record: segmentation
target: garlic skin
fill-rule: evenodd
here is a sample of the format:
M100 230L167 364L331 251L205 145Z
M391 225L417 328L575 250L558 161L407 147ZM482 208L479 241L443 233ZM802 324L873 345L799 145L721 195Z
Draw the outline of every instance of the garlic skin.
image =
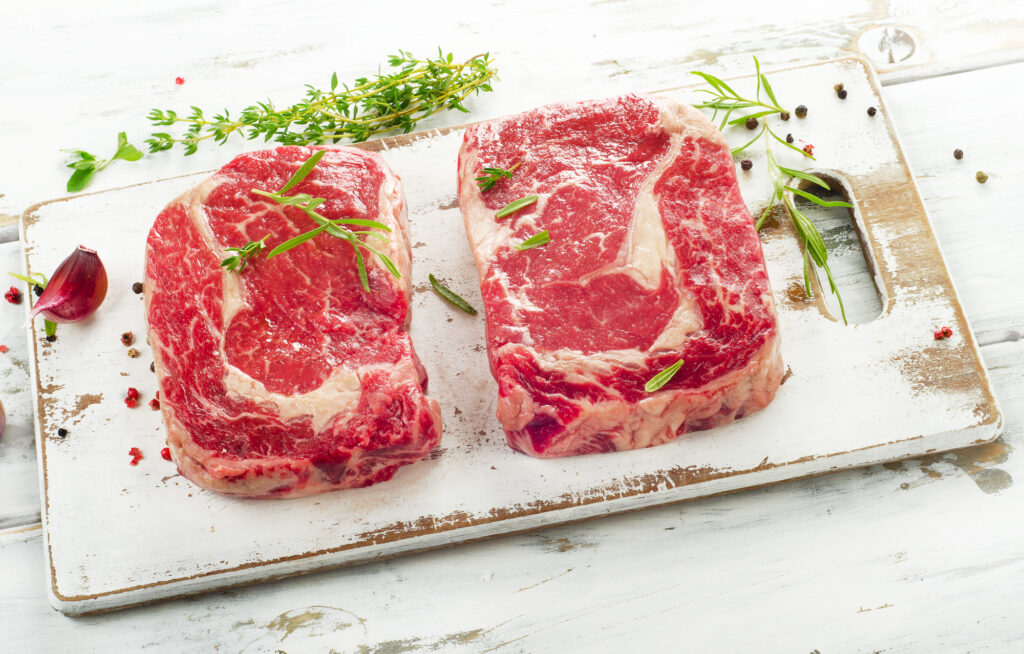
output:
M96 251L80 246L61 263L53 274L30 314L30 318L40 314L49 320L58 323L70 323L79 321L91 315L102 303L106 295L108 283L106 271Z

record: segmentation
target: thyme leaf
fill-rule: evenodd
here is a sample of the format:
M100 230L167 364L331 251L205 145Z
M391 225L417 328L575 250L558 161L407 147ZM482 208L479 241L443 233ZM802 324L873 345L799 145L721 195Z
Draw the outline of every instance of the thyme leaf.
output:
M670 382L675 375L680 369L684 363L684 359L680 359L664 369L649 379L644 386L647 393L652 393L658 390Z
M428 278L433 289L445 300L457 308L470 315L476 315L477 311L460 296L452 291L437 280L433 274L429 274Z

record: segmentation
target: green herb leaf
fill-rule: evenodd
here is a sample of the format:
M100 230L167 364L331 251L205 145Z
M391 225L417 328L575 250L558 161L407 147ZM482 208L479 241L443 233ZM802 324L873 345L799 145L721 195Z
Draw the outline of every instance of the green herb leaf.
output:
M304 180L319 161L325 155L327 151L322 149L317 151L302 164L298 169L278 192L278 195L282 195L296 186ZM310 198L307 194L306 199Z
M511 178L516 170L522 163L518 162L506 170L496 167L485 167L482 169L483 175L476 177L476 182L480 188L481 192L489 190L503 178Z
M828 184L821 178L810 173L784 167L780 165L781 166L777 166L779 171L784 174L811 182L826 190L831 190Z
M495 218L499 220L504 218L538 201L539 197L538 195L530 195L518 199L506 205L495 213Z
M670 382L683 365L685 360L681 359L664 369L649 379L644 386L647 393L652 393L658 390Z
M522 251L545 245L551 241L547 230L542 230L524 241L520 244L516 246L516 249Z
M327 229L329 225L323 225L309 231L287 240L272 249L267 256L268 260L292 248L313 238Z
M255 256L264 249L266 240L269 236L269 234L258 241L250 241L241 248L233 247L224 248L228 251L233 251L237 253L236 255L227 257L220 262L221 266L232 272L236 271L240 272L244 270L248 264L248 260Z
M457 308L470 315L476 315L477 311L461 297L439 282L433 274L429 274L428 278L434 290L444 299Z
M71 176L68 181L66 187L67 192L75 193L84 189L89 183L95 172L95 166L90 168L80 169L76 170Z
M796 188L787 186L783 188L803 197L816 204L823 207L841 207L852 208L851 204L844 201L825 201L812 194Z

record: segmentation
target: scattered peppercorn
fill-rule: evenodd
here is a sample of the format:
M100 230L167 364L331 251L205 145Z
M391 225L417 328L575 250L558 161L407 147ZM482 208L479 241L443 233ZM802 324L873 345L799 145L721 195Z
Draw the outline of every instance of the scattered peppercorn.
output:
M132 286L132 291L137 294L139 294L143 292L143 284L140 282L135 282Z
M127 355L131 358L135 358L139 357L140 353L139 352L136 348L131 348L127 351Z
M127 331L122 334L120 338L122 343L126 346L131 345L134 341L134 336L131 331Z
M813 156L814 146L811 144L807 144L801 149L809 156Z
M964 154L962 149L958 148L956 150L955 148L953 155L956 160L960 160L963 158Z
M140 397L139 391L133 387L129 387L126 397L124 401L128 408L134 408L136 404Z
M132 447L129 451L129 455L132 456L132 460L131 460L129 465L136 466L140 460L144 458L142 453L140 449L136 447Z
M795 140L792 134L788 133L786 136L786 142L792 144Z
M67 436L69 431L65 428L62 427L57 430L57 435L62 438Z
M935 331L933 335L934 340L942 340L943 336L941 331Z
M744 125L748 128L746 129L752 130L756 128L759 124L757 119L753 117L748 117Z
M796 107L795 112L797 118L803 118L807 115L808 109L806 106L801 104Z
M185 79L181 76L177 76L175 79L175 84L178 85L182 85L185 83Z
M45 340L49 342L54 342L58 339L56 334L52 334L45 337Z
M139 399L141 393L137 389L133 387L129 387L127 392L127 396L135 399Z
M947 338L951 337L953 333L952 329L947 326L943 326L941 330L943 336Z
M842 82L838 82L840 83L835 84L833 88L836 93L844 89L844 85Z
M158 410L160 407L160 403L158 399L154 398L150 400L149 405L153 410Z
M783 121L788 121L790 118L790 114L787 112L781 112L780 117Z
M34 283L33 287L33 291L37 297L41 296L44 290L43 286Z
M169 461L171 460L171 456L170 452L169 447L164 447L161 451L161 455L164 459Z
M9 348L5 345L0 344L0 353L7 353L8 349Z
M150 370L151 372L155 372L155 362L151 362L150 366Z
M749 159L745 159L741 161L741 168L744 170L750 170L752 167L752 161Z
M846 99L848 95L848 91L845 89L840 89L837 93L839 99Z
M15 304L20 304L22 299L22 295L20 291L15 287L11 286L9 290L4 294L4 298L10 303Z
M869 106L867 110L867 114L870 116L875 116L877 112L876 108L872 106Z
M983 184L986 183L989 177L985 172L981 171L977 171L976 175L976 179L978 182Z

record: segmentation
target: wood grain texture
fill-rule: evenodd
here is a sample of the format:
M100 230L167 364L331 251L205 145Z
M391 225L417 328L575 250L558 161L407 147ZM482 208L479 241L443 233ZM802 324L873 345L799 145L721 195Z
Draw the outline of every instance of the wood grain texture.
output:
M1018 292L1024 237L1017 209L1024 201L1021 137L976 97L1000 97L1019 107L1021 89L1003 82L1024 77L1024 66L1001 67L886 87L886 99L1003 404L1009 429L994 445L885 468L881 466L698 503L665 508L379 564L81 620L67 619L47 607L39 530L0 536L0 622L9 651L209 651L317 651L330 641L340 651L481 651L500 646L499 652L565 651L589 643L595 651L684 642L704 650L903 652L969 651L1014 652L1022 649L1020 521L1021 437L1024 371L1019 338L1024 329L1024 295ZM678 85L692 63L736 74L746 72L751 50L773 65L831 57L848 47L850 37L864 24L909 25L940 61L882 75L884 84L1013 60L1021 33L1019 2L961 3L956 6L903 2L800 7L800 17L739 2L725 15L719 5L643 15L663 3L600 2L588 7L485 3L389 23L387 39L370 28L388 14L388 2L350 10L354 37L342 40L322 30L330 12L292 12L294 34L278 29L284 3L263 1L244 13L200 1L174 6L127 8L104 2L55 10L20 5L14 19L0 24L6 54L0 108L0 144L19 158L0 178L0 212L12 221L28 204L61 191L66 175L57 148L106 149L122 127L137 141L146 126L140 115L150 106L233 105L271 93L281 102L297 95L301 82L364 72L394 47L498 51L502 78L493 97L472 102L473 118L486 118L554 99ZM110 167L90 191L213 168L250 143L190 158L170 156ZM565 57L565 35L596 34L554 74L548 62ZM34 471L34 461L0 456L0 478ZM984 187L973 180L978 167L993 175ZM444 116L430 125L461 123L462 116ZM968 152L961 163L949 156L955 146ZM171 82L178 73L189 79L180 89Z

